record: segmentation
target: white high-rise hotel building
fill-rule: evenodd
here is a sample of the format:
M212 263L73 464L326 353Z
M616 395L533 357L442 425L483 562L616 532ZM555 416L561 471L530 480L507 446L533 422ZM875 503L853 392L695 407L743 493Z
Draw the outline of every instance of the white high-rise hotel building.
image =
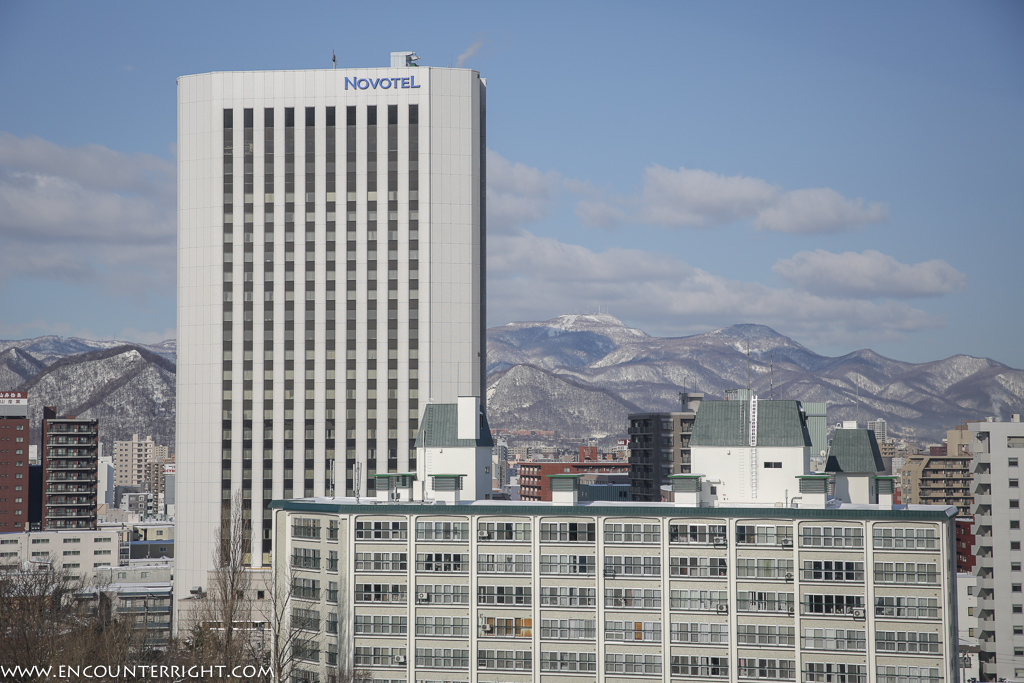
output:
M232 497L242 498L253 567L269 565L272 542L270 500L323 495L369 495L375 473L417 471L414 444L424 406L482 394L484 367L485 82L475 70L416 67L413 53L392 53L391 68L212 73L180 77L178 81L178 321L177 454L179 485L176 598L187 597L192 586L206 586L218 527L230 513Z

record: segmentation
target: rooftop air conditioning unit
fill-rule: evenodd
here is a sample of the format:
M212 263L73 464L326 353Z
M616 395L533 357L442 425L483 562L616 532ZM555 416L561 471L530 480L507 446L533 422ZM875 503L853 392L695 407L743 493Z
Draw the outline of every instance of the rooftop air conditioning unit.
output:
M483 624L482 627L482 632L485 633L493 633L494 628L492 624Z
M722 536L715 536L713 539L713 543L717 545L727 544L726 543L726 537Z
M781 545L784 547L792 547L794 541L790 538L783 538L781 541Z
M862 609L856 608L858 609L852 609L852 613L853 617L859 619L863 619L865 615L865 611Z
M394 658L395 663L400 665L406 663L406 657L402 655L395 655Z
M788 613L789 615L793 615L795 613L795 609L792 605L788 607Z
M785 579L788 581L792 581L794 578L794 574L790 572L785 574Z
M478 538L481 540L487 540L491 537L487 530L481 528L478 532Z
M728 611L728 606L725 604L721 604L717 606L717 609L718 613L727 613Z
M429 600L429 594L425 592L421 592L417 594L417 600L420 602L428 602Z

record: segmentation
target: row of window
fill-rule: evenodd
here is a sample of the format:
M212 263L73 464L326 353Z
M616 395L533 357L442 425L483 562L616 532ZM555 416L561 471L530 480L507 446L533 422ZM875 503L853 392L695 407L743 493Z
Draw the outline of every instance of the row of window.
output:
M875 616L898 618L939 618L938 598L916 597L879 596L875 600ZM840 594L805 594L801 606L801 613L808 615L838 615L865 618L863 596ZM729 608L728 592L723 590L671 590L669 609L680 610L727 612ZM653 609L662 607L662 591L658 589L624 588L606 588L604 592L604 607L616 608ZM794 594L756 591L738 592L736 610L743 612L774 612L793 613L795 609ZM486 585L477 587L477 605L531 606L533 594L531 586ZM548 607L596 607L596 589L563 586L541 588L540 605ZM416 600L418 604L445 605L470 605L469 585L417 585ZM356 584L355 599L356 603L407 603L407 584ZM295 596L304 599L316 599L319 589L297 585L293 586Z
M932 528L876 527L873 531L873 546L878 549L938 549L937 531ZM863 529L858 527L802 526L800 538L800 547L860 548L864 546ZM793 542L793 527L789 525L738 525L735 531L735 543L742 545L792 546ZM711 524L671 524L669 528L669 542L682 544L727 545L727 526ZM605 523L603 540L608 543L661 543L661 526L657 524ZM591 522L554 522L540 524L540 541L545 542L596 542L596 524ZM532 540L531 523L479 522L476 537L482 541L527 542ZM468 541L470 537L469 522L416 522L416 540ZM381 522L356 521L356 540L408 540L409 534L408 522ZM319 538L319 521L300 518L293 526L293 535L302 538ZM337 521L332 521L334 531L331 538L337 539Z
M796 660L740 657L735 664L739 677L763 680L797 680ZM717 678L728 678L729 658L693 655L671 656L669 662L671 675ZM838 683L867 683L867 669L866 665L826 662L809 662L804 665L804 681L828 681ZM653 654L605 653L604 672L611 673L653 675L662 673L662 656ZM416 648L415 664L417 668L464 670L470 667L470 650L458 648ZM477 669L527 671L532 669L532 652L525 650L482 649L477 651ZM595 653L542 651L538 660L541 671L597 672L597 657ZM939 683L941 676L937 667L919 667L878 665L875 680L885 683ZM354 663L358 666L402 666L407 664L405 648L356 647L354 653ZM306 643L300 649L304 659L313 659Z
M802 577L803 581L864 582L864 563L859 561L807 560L802 563ZM875 581L881 583L915 583L934 584L938 582L937 564L931 563L898 563L876 562L875 567ZM727 558L709 557L671 557L670 562L670 578L725 578L728 573ZM793 580L794 561L789 559L761 558L739 558L736 562L737 578ZM661 576L661 556L605 556L604 576ZM596 575L596 555L541 555L540 573L546 575ZM477 570L481 573L504 573L527 574L533 570L531 556L522 554L479 554ZM464 553L417 553L416 572L460 573L469 571L469 555ZM408 571L407 553L376 552L372 553L356 553L355 570L373 572ZM320 569L320 550L297 548L293 556L293 565L299 568ZM329 569L336 572L338 559L336 551L329 551Z

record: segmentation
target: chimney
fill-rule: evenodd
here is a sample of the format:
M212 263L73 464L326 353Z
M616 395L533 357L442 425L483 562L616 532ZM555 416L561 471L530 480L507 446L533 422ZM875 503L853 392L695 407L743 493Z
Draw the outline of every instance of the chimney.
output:
M554 475L548 475L550 486L552 502L556 504L575 506L578 502L579 486L579 479L580 475L572 474L556 474Z
M460 396L457 403L458 439L463 440L470 440L477 441L480 437L480 398L475 396Z

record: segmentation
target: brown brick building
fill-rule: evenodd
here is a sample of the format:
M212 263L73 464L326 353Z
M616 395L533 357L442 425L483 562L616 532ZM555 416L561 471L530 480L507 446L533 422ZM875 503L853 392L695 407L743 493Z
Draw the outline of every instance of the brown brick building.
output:
M552 501L549 475L560 474L575 474L579 475L596 474L608 474L629 475L629 464L624 462L596 461L584 462L524 462L520 464L520 496L522 500L545 501Z
M28 401L27 392L5 391L0 393L0 533L19 532L28 530L29 502L29 436Z

